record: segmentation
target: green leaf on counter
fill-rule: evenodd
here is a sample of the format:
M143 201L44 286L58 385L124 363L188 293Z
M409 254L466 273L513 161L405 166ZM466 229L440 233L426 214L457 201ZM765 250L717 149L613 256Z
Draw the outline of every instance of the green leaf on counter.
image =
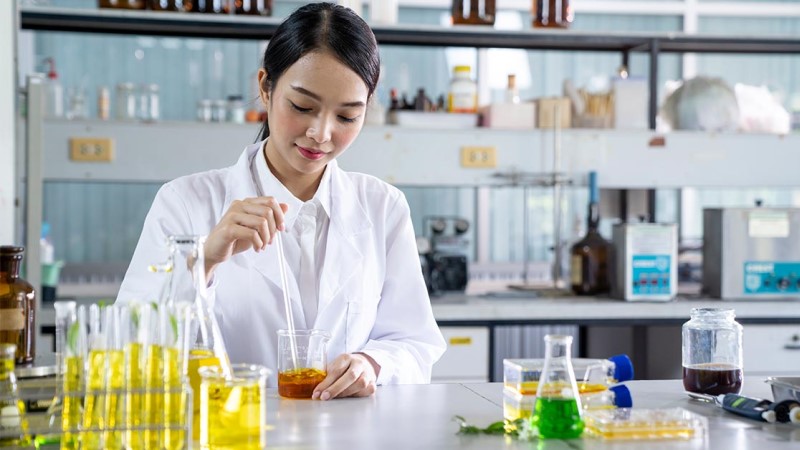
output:
M469 424L464 417L456 415L452 419L459 424L459 429L458 434L475 435L479 434L498 435L507 435L513 437L517 437L521 439L529 440L536 435L530 433L530 424L529 420L523 419L517 419L513 421L508 420L495 422L490 424L484 428Z

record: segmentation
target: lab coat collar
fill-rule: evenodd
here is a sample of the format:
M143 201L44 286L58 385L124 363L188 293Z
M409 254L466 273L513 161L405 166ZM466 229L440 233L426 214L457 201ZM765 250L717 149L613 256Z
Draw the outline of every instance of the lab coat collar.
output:
M363 272L363 257L358 245L358 235L371 229L373 225L352 182L345 172L339 169L337 160L330 161L326 169L330 178L330 202L327 209L330 219L330 226L327 240L325 262L320 276L318 314L318 318L323 314L325 309L355 274ZM222 217L233 201L259 196L251 168L253 160L263 146L263 141L247 146L236 164L229 170L226 179L225 200L218 217ZM282 287L281 283L278 251L274 246L269 246L264 252L246 251L245 256L256 270L278 287ZM295 324L304 324L305 320L297 282L291 271L287 271ZM272 301L282 301L282 299L273 299Z

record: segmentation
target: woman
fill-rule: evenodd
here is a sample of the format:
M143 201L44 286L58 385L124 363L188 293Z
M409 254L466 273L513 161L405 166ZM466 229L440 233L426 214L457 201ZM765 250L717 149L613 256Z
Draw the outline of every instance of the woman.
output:
M141 288L152 282L145 269L163 250L167 236L175 234L208 235L205 247L206 272L216 299L213 306L232 362L260 363L276 371L277 330L286 328L277 249L273 242L280 231L285 249L295 327L324 329L330 332L328 375L315 389L313 399L372 395L379 384L429 382L432 364L443 354L445 343L434 320L420 267L408 205L401 191L373 177L341 171L335 159L356 139L363 125L366 107L379 77L379 57L375 37L364 21L348 9L328 3L316 3L299 8L279 26L267 48L258 75L260 94L268 113L261 141L247 147L234 166L179 178L163 186L155 198L118 297L124 301L144 295Z

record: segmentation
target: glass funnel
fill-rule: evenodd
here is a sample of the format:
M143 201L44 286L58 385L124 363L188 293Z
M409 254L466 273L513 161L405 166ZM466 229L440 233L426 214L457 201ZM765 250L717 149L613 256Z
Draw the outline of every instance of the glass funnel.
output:
M537 429L540 437L547 439L570 439L579 437L583 431L584 425L581 414L580 398L575 376L571 361L571 352L572 336L562 335L545 335L546 352L545 360L537 391L537 395L532 422L533 427Z

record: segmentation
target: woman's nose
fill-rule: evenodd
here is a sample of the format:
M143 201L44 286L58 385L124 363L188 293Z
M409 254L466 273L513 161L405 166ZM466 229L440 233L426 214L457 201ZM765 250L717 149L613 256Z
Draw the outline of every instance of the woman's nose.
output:
M320 144L324 143L330 140L330 133L331 127L326 119L321 119L316 121L307 129L306 136L311 139Z

